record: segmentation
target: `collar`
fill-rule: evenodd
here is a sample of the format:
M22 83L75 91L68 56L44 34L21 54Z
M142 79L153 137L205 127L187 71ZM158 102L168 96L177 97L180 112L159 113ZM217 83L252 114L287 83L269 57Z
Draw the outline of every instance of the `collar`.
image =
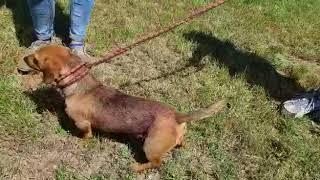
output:
M56 83L58 88L63 89L75 83L80 80L88 74L89 70L86 65L88 65L85 63L81 63L81 64L72 69L67 73L63 75L59 78L55 80Z

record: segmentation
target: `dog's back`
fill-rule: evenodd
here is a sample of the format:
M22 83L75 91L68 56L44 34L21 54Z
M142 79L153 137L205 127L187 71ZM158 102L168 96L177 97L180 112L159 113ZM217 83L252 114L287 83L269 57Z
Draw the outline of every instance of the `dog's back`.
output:
M90 92L90 93L94 94L94 98L98 106L97 107L96 111L93 115L94 121L93 125L104 131L113 132L135 134L141 134L145 133L159 115L169 117L168 119L174 119L175 113L174 109L161 103L154 101L138 97L130 96L120 92L112 88L107 87L103 86L100 86L95 89Z

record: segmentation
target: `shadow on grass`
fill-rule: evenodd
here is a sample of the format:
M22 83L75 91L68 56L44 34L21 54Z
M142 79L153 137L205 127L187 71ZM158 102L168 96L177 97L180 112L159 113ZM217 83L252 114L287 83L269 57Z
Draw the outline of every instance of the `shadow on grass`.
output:
M32 22L28 7L27 2L26 0L0 0L0 7L4 6L11 10L15 27L16 36L19 40L20 46L28 47L34 39L32 27ZM56 3L55 16L55 31L56 35L65 41L67 40L69 19L67 15L63 13L63 11L62 7L57 4Z
M196 32L194 31L183 35L186 39L198 45L197 46L190 61L196 64L200 64L201 60L206 56L211 56L213 63L217 62L220 66L228 68L230 76L235 76L243 73L248 84L252 86L256 85L264 88L264 89L269 96L274 99L281 102L290 98L298 93L305 92L305 89L298 84L295 79L281 75L275 68L272 64L271 64L265 59L253 53L245 52L238 48L232 43L228 41L223 41L218 39L212 35L201 32Z
M37 109L37 113L41 114L47 111L57 116L60 126L65 130L69 132L73 135L79 137L80 137L81 133L80 132L76 127L73 122L67 115L65 112L65 106L64 99L62 96L56 89L52 88L41 88L34 91L26 91L25 93L37 106L36 111Z
M201 32L196 32L194 31L183 35L186 39L198 45L197 46L193 53L192 59L188 60L197 66L197 64L201 65L201 60L206 56L212 56L212 63L218 63L222 67L227 67L231 76L233 77L240 74L244 74L246 81L251 87L256 85L262 87L271 98L282 103L283 102L299 94L308 92L294 79L284 76L277 71L273 65L269 63L269 61L253 53L243 51L230 42L220 40L212 35ZM320 124L320 111L316 111L311 113L307 114L308 119ZM282 111L280 106L278 110Z
M56 89L52 88L41 88L31 92L29 91L25 92L26 96L30 98L37 106L36 110L40 114L44 113L44 112L48 111L57 116L60 125L65 131L70 132L70 134L74 136L81 137L82 134L72 121L67 115L65 111L65 102L63 97ZM125 134L121 134L105 133L94 129L94 135L100 139L103 138L107 138L127 145L133 154L136 161L141 163L146 161L145 155L142 149L143 145L142 141L132 138Z
M131 83L125 83L119 86L122 89L134 85L141 85L141 83L149 82L158 79L167 78L185 70L190 67L196 67L199 71L203 66L202 59L206 56L211 56L213 63L217 62L222 67L227 67L229 71L230 76L234 76L244 74L245 77L248 84L252 86L257 85L263 87L268 95L275 100L282 102L290 98L299 93L305 92L305 89L297 83L295 79L288 77L282 75L265 59L253 53L245 52L236 47L235 45L228 41L223 41L218 39L212 35L201 32L191 32L183 35L186 39L198 45L197 46L193 53L193 55L189 60L187 65L183 67L156 77L144 79Z
M156 77L144 79L131 83L131 82L120 85L120 90L133 85L143 86L140 84L164 78L167 78L183 71L190 67L195 66L199 71L203 66L202 59L207 56L211 56L212 63L217 63L222 67L226 67L229 71L230 76L244 75L245 78L249 86L259 86L263 88L269 97L279 102L283 102L300 93L307 92L295 79L280 74L268 60L253 53L243 51L237 47L232 43L228 41L223 41L215 37L211 34L206 34L206 33L194 31L184 34L185 39L189 40L197 45L193 53L192 57L188 60L188 64L185 66ZM308 117L315 122L319 122L320 112L308 114ZM279 112L282 107L278 107Z
M131 83L127 83L120 85L120 89L122 89L134 85L143 86L140 84L164 78L167 78L183 71L190 67L197 67L197 71L203 67L204 63L201 62L204 57L210 56L212 63L218 63L219 66L226 67L229 71L230 76L234 77L238 75L244 75L245 78L249 86L259 86L263 88L269 97L279 102L283 102L300 93L307 92L304 88L292 78L284 76L278 72L272 64L267 60L253 53L243 51L237 47L232 43L228 41L222 41L210 34L206 34L206 33L194 31L184 34L185 39L189 40L197 45L193 53L186 66L179 68L175 70L156 77L144 79ZM308 117L315 122L319 122L319 118L310 113ZM280 105L277 110L281 111Z

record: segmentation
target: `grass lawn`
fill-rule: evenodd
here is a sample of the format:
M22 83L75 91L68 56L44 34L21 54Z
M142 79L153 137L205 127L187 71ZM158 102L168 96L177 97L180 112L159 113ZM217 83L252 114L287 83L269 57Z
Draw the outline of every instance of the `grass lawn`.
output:
M33 82L31 77L20 77L15 71L17 61L21 59L32 39L32 29L27 7L24 0L0 0L0 179L115 179L316 179L320 179L320 127L307 118L297 119L282 117L278 111L279 103L295 94L320 86L319 66L320 60L320 0L231 0L190 24L182 26L170 33L153 40L116 59L110 64L104 64L92 70L93 74L106 85L113 86L128 94L150 98L165 102L184 112L207 106L220 97L228 100L230 107L218 116L194 123L189 125L186 148L176 149L168 154L159 170L151 170L137 175L130 170L130 164L134 162L138 147L121 137L108 137L99 134L93 139L84 141L75 136L75 131L65 115L62 106L63 101L56 99L56 92L41 86L35 91L28 90L28 83ZM96 0L93 14L88 32L87 41L96 56L100 56L118 44L130 42L139 35L167 25L174 19L182 18L192 10L205 4L208 0L120 0L116 1ZM57 0L56 34L66 38L68 29L68 0Z

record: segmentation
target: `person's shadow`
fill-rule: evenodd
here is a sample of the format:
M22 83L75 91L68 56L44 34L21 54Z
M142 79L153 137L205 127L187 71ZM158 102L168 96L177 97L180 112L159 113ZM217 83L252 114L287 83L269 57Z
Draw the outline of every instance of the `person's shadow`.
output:
M252 86L255 85L263 87L266 92L269 96L275 100L282 102L291 98L295 95L299 93L305 92L305 89L294 79L283 75L278 72L273 65L269 63L269 61L253 53L246 52L238 48L232 43L228 41L222 41L215 37L211 34L200 32L196 32L195 31L184 34L184 37L188 40L196 44L196 48L190 61L196 64L200 64L201 60L206 56L211 56L213 63L217 62L220 66L227 67L231 76L235 76L239 74L244 74L246 80L248 84Z
M11 10L17 39L19 40L20 46L28 47L34 39L32 27L32 22L30 14L28 7L27 0L0 0L0 7L4 6ZM55 30L56 36L60 37L63 41L67 40L68 34L68 30L69 18L65 13L64 15L63 10L61 6L60 7L58 3L56 3L55 14Z
M197 70L201 69L204 65L201 61L206 56L211 56L212 63L217 63L222 67L227 67L231 76L233 77L243 73L249 85L257 85L263 87L268 95L275 100L282 102L290 98L299 93L305 92L305 89L294 79L280 74L269 61L253 53L243 51L238 48L232 43L228 41L222 41L212 35L201 32L195 32L195 31L184 34L184 37L197 45L194 51L186 66L177 69L171 72L168 72L157 77L143 79L133 83L125 83L119 86L122 89L134 85L140 85L140 83L147 82L171 76L183 71L192 66L197 67Z
M183 35L188 40L196 44L196 47L191 58L189 59L190 63L200 67L202 59L206 56L211 56L212 63L218 63L222 67L227 67L229 71L230 76L235 76L241 74L243 74L247 82L251 86L259 86L263 88L269 97L281 103L293 97L299 94L302 94L308 91L304 88L293 78L285 76L278 72L274 66L266 59L255 54L241 50L230 41L223 41L217 38L213 34L193 31ZM320 111L315 111L306 115L309 119L318 124L320 123ZM282 104L278 108L279 113L283 113ZM310 92L314 92L312 89Z

